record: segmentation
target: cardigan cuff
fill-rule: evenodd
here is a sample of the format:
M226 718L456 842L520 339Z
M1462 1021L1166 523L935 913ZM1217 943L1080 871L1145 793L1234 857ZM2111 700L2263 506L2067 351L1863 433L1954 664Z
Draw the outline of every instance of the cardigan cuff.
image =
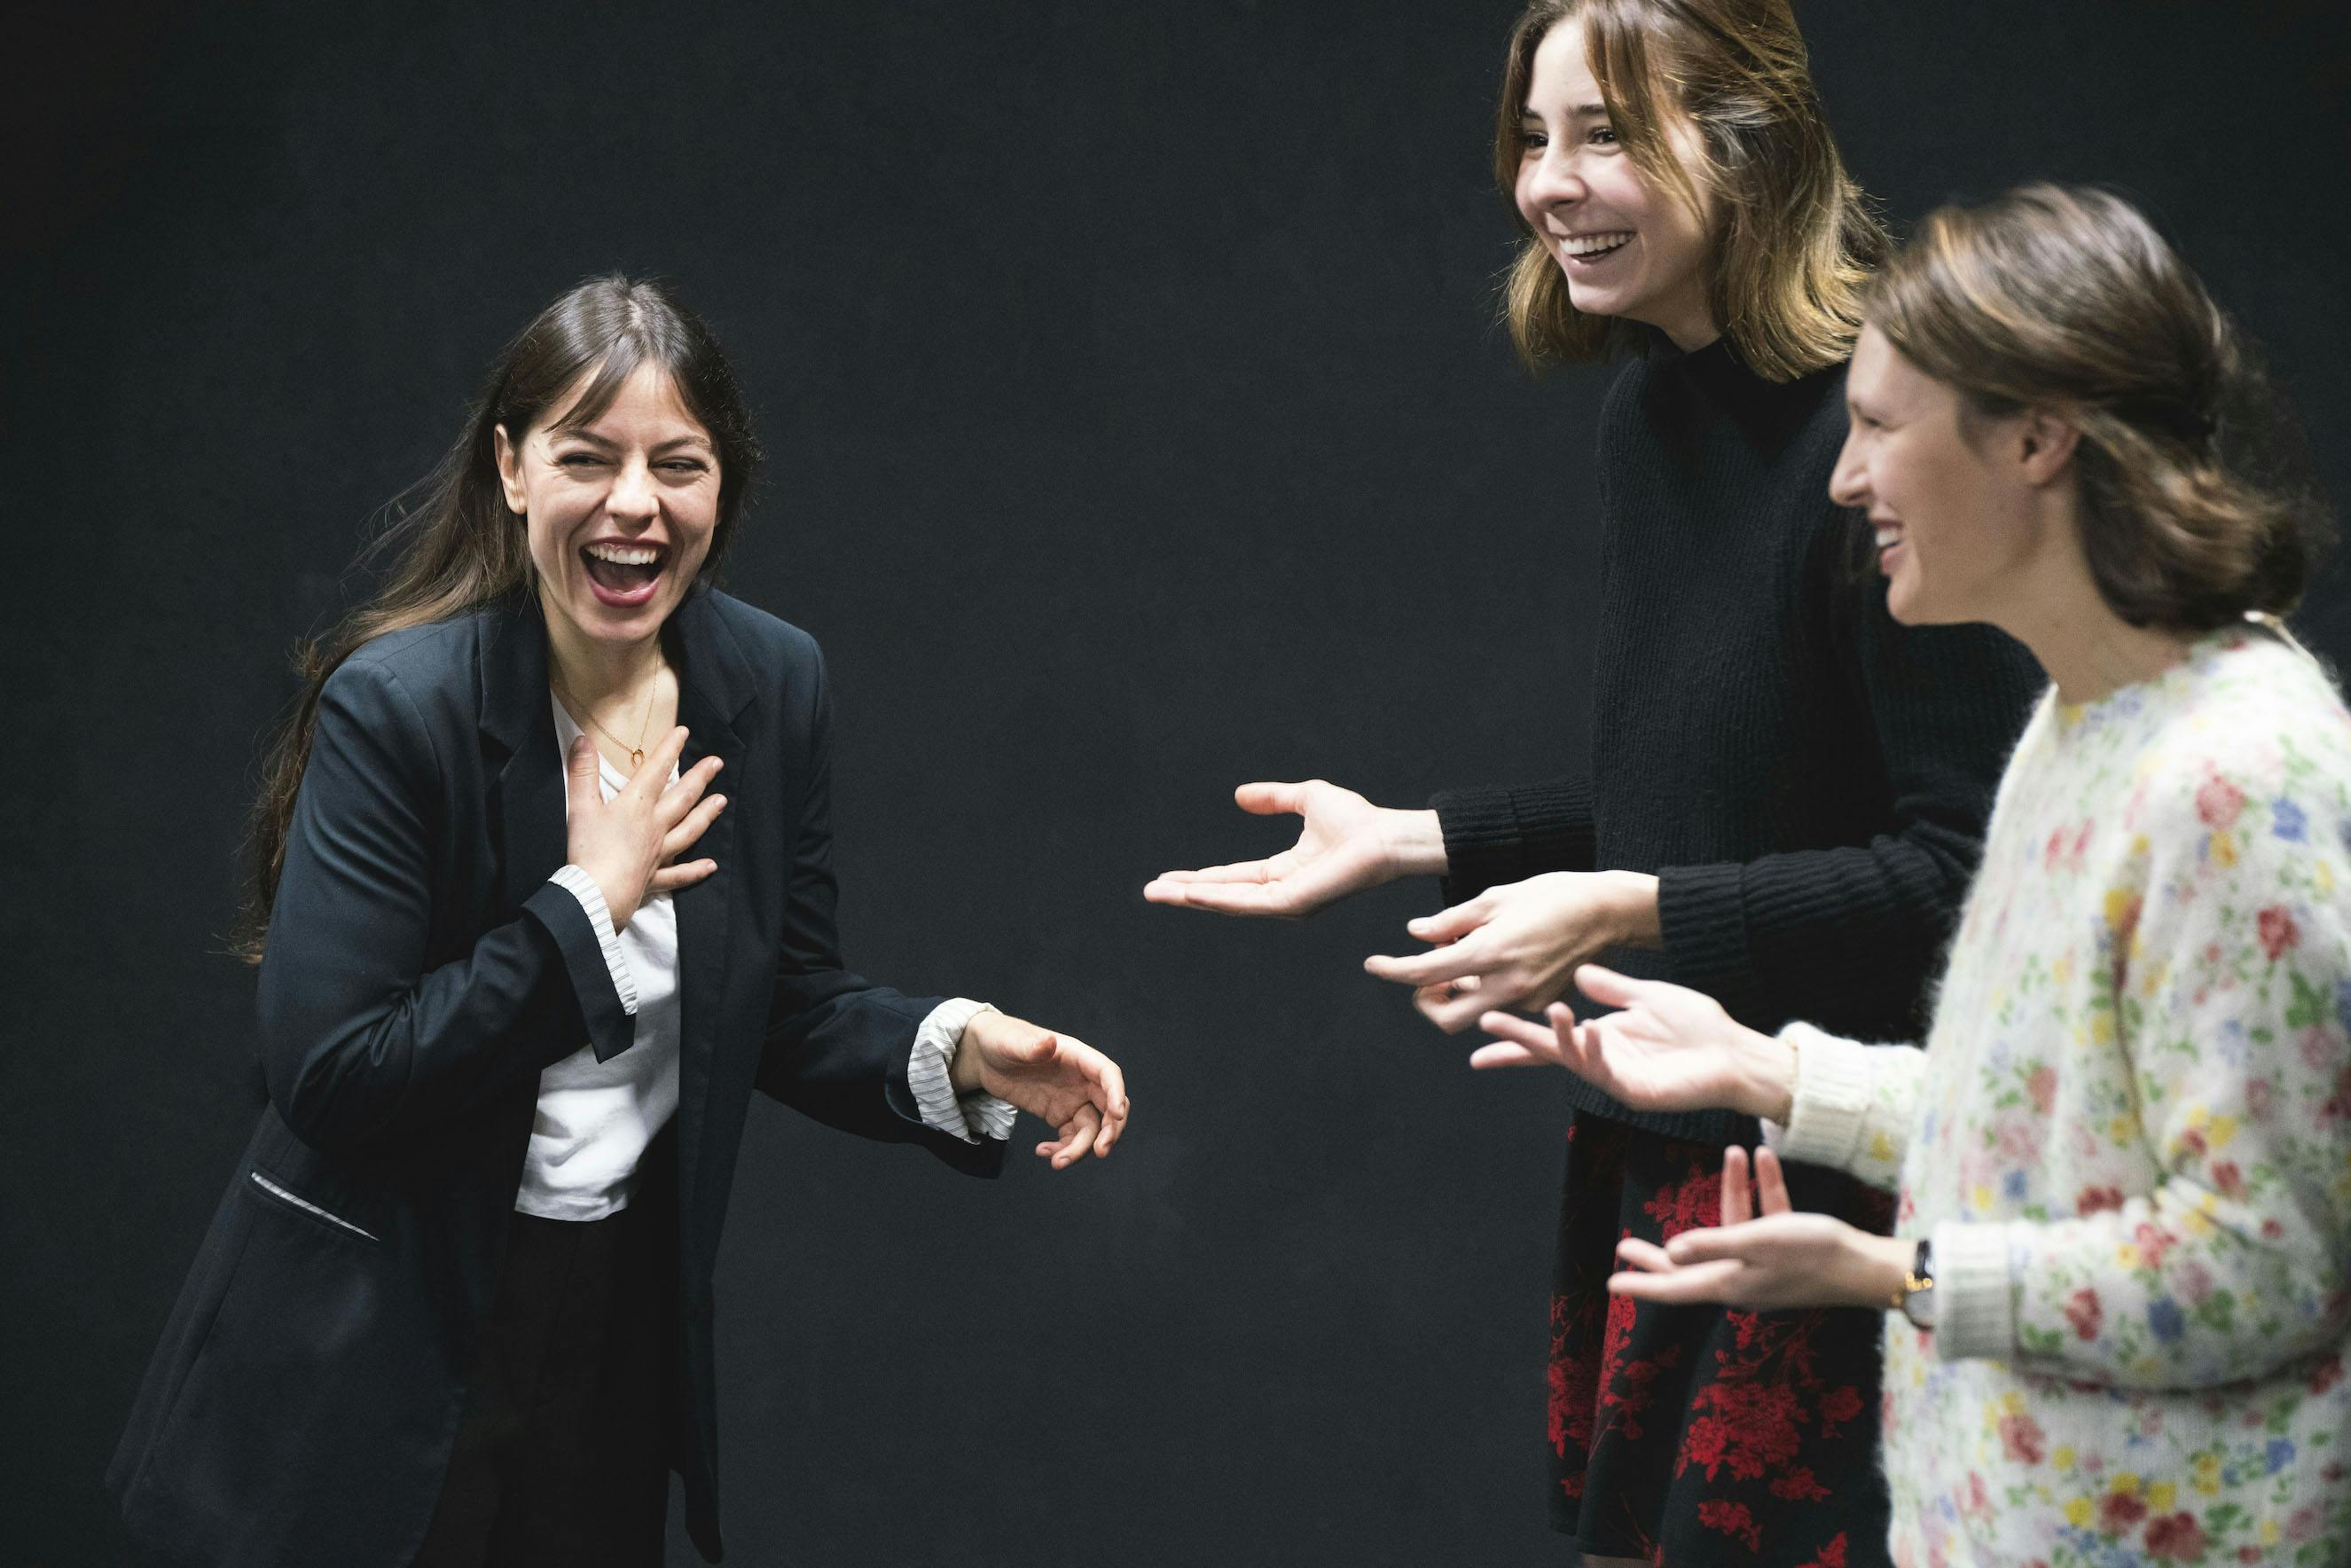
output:
M1940 1359L2005 1359L2016 1354L2015 1317L2007 1227L2001 1224L1943 1221L1932 1230L1936 1348Z
M1796 1051L1796 1075L1789 1122L1784 1125L1764 1122L1765 1141L1782 1159L1846 1170L1857 1153L1869 1102L1868 1046L1829 1034L1803 1021L1784 1026L1777 1035Z

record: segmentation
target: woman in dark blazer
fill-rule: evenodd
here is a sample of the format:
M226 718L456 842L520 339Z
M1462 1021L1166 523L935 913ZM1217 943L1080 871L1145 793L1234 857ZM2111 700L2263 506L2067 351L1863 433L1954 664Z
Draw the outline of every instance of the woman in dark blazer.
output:
M108 1479L135 1535L191 1562L228 1564L658 1563L671 1469L682 1474L695 1543L717 1560L712 1275L747 1101L754 1088L858 1135L922 1145L963 1171L993 1176L1017 1106L1055 1125L1038 1151L1058 1168L1111 1148L1127 1114L1119 1069L1087 1046L965 1000L905 997L845 970L836 937L829 821L829 703L821 654L807 633L712 589L758 455L731 374L704 327L656 284L595 278L555 301L503 354L464 435L391 539L400 553L386 591L305 657L306 700L278 744L256 815L256 891L247 948L261 962L258 1043L268 1097L162 1338Z

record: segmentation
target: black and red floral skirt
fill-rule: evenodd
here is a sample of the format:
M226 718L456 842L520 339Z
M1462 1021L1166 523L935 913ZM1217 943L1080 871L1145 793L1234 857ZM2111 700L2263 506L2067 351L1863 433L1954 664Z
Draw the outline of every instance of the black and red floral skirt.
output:
M1552 1522L1589 1554L1634 1558L1669 1568L1869 1568L1886 1563L1887 1497L1878 1463L1881 1313L1854 1308L1763 1312L1641 1303L1607 1294L1618 1239L1633 1235L1658 1243L1681 1231L1719 1223L1721 1146L1679 1141L1579 1113L1570 1129L1552 1316L1549 1416ZM1835 1171L1789 1165L1792 1202L1882 1232L1888 1228L1892 1198Z

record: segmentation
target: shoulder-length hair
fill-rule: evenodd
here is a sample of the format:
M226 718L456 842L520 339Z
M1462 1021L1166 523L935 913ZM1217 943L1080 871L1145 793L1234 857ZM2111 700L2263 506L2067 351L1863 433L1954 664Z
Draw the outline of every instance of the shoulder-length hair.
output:
M1524 241L1508 277L1502 316L1525 362L1601 360L1640 340L1635 324L1575 310L1564 279L1515 206L1515 191L1525 146L1522 120L1536 49L1555 26L1573 22L1583 26L1589 63L1619 142L1646 180L1698 213L1708 214L1714 243L1704 277L1711 319L1750 368L1770 380L1789 381L1846 360L1860 327L1859 288L1886 253L1888 238L1863 190L1846 174L1811 78L1806 48L1786 0L1532 0L1511 31L1495 132L1495 180L1519 221ZM1668 127L1678 118L1696 128L1703 152L1695 182L1669 143Z
M599 419L638 368L653 363L667 373L685 408L707 429L717 453L720 485L716 527L698 581L713 577L737 530L761 455L732 369L704 323L660 281L610 275L589 278L551 302L497 356L456 440L432 472L392 505L391 525L360 553L361 563L390 556L381 589L322 635L298 643L292 662L302 690L294 709L267 747L248 832L249 882L231 951L249 963L260 962L296 800L309 752L320 693L329 674L363 643L387 633L456 617L536 586L525 521L507 506L496 463L495 433L502 424L517 445L576 385L581 389L559 421L568 429Z

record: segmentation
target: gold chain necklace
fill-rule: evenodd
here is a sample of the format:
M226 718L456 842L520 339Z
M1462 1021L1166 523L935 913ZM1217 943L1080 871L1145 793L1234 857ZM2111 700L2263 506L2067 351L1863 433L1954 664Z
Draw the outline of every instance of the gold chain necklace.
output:
M613 733L598 719L592 710L579 703L560 681L556 683L559 695L564 698L568 706L579 709L592 726L621 747L630 752L632 769L642 766L644 755L643 741L649 727L651 711L658 688L658 671L650 685L637 743L632 746Z

